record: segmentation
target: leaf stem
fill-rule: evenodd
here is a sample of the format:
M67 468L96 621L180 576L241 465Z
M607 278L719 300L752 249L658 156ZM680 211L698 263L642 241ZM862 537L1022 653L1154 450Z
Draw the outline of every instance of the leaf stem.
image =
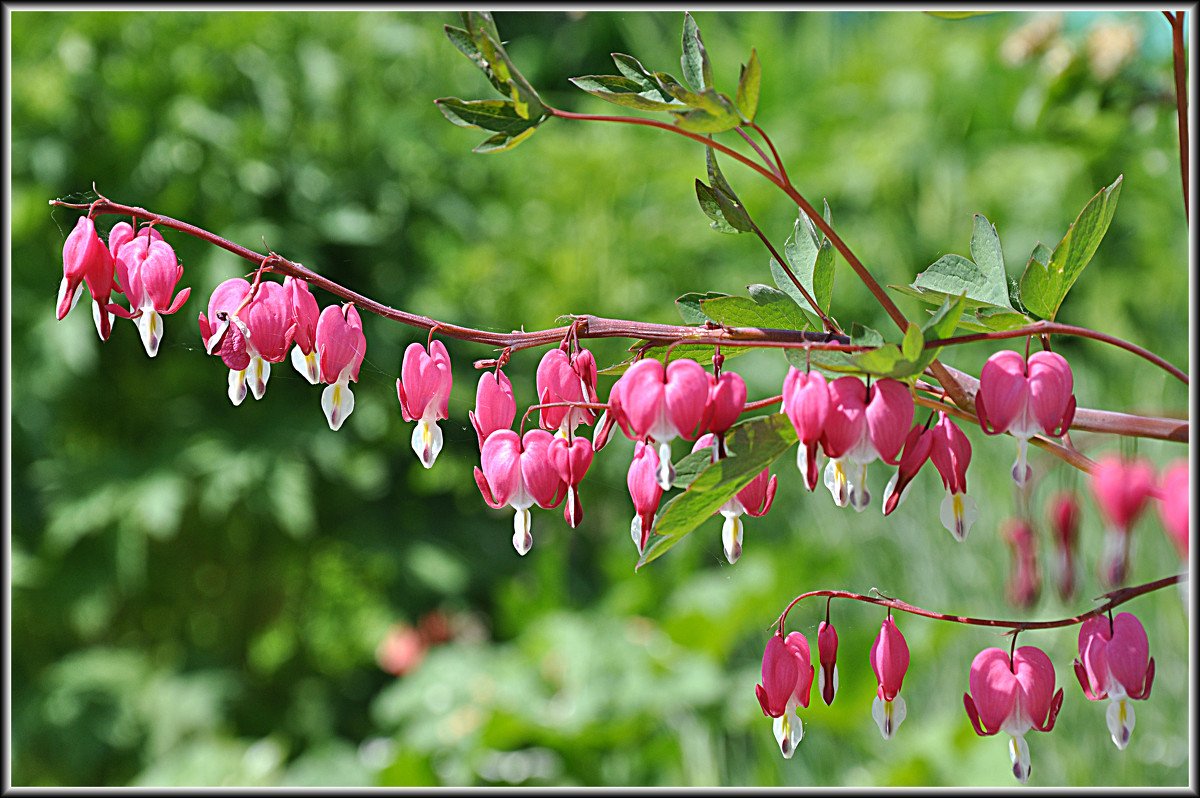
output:
M1189 199L1189 139L1187 114L1186 75L1186 59L1184 47L1184 11L1179 11L1173 15L1169 12L1163 12L1172 26L1172 40L1178 131L1183 196L1185 209L1185 217L1190 227Z

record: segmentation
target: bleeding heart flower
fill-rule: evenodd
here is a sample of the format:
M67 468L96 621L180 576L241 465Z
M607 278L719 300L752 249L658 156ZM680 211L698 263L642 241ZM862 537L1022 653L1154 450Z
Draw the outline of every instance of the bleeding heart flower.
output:
M538 429L527 431L523 439L510 429L494 431L485 441L481 454L482 469L474 468L474 477L486 503L496 509L509 505L515 509L513 545L520 555L526 554L532 546L530 507L535 504L545 509L556 507L563 497L565 485L553 466L549 454L550 445L553 438L548 432Z
M635 443L634 454L627 475L627 485L636 510L631 526L631 535L639 554L643 554L648 542L654 519L663 491L656 477L659 470L659 457L654 447L639 441Z
M811 664L807 639L799 632L792 632L785 638L778 632L767 642L762 665L762 684L756 685L756 696L765 715L774 718L773 727L776 739L785 758L790 759L803 735L803 726L796 707L808 708L810 692L815 670Z
M819 673L819 690L825 703L831 705L838 688L838 672L836 664L838 637L833 625L826 620L819 623L817 635L819 658L821 669Z
M850 505L860 512L866 508L870 498L865 482L867 465L878 457L890 465L898 465L897 457L913 423L914 403L910 389L906 384L893 379L879 379L869 389L859 378L846 376L829 383L830 406L821 440L824 452L832 460L826 467L824 480L839 507Z
M659 469L657 479L663 490L670 489L674 479L674 469L671 463L669 442L676 437L695 438L707 404L709 388L708 375L696 361L688 359L674 360L664 369L662 363L653 359L643 359L633 364L614 385L610 393L609 412L630 439L650 438L659 444Z
M284 287L289 296L296 325L294 336L294 346L291 352L291 361L295 369L313 385L320 384L320 367L316 347L316 328L320 313L318 303L311 293L307 282L290 276L284 278Z
M564 518L572 528L576 528L582 520L583 512L577 489L579 484L589 468L593 458L593 450L589 440L581 437L576 437L568 441L562 437L554 436L549 445L548 455L552 466L566 487L566 500L564 508Z
M1059 597L1065 602L1074 596L1076 584L1075 559L1081 513L1074 492L1060 491L1048 501L1050 521L1055 549L1055 563L1054 568L1056 584Z
M231 278L217 286L209 300L209 318L201 312L199 320L201 336L207 352L219 354L230 370L228 381L228 396L235 406L244 401L248 388L257 400L263 396L270 373L270 364L283 360L294 336L295 322L287 292L281 284L263 280L256 288L241 278ZM136 244L136 240L122 245L120 251L123 255Z
M1163 528L1186 564L1189 552L1189 522L1190 476L1188 461L1180 458L1168 466L1161 480L1161 500L1158 506L1159 513Z
M817 464L817 448L822 436L829 413L830 401L829 386L824 376L818 372L802 372L790 366L783 383L782 400L783 409L796 431L799 441L797 456L797 466L810 492L815 488L819 475Z
M1002 535L1011 548L1011 561L1010 574L1007 586L1008 601L1016 607L1027 609L1035 604L1040 593L1041 578L1037 560L1037 542L1032 527L1024 520L1012 517L1002 528Z
M580 403L599 403L596 390L597 369L594 357L587 349L581 349L573 356L568 355L565 343L562 348L551 349L544 355L537 368L536 379L539 403L575 402ZM595 419L594 410L584 407L557 406L540 408L540 426L549 431L561 430L565 433L572 432L580 424L591 424Z
M965 435L944 412L938 411L938 423L932 429L932 445L928 456L941 476L947 495L940 508L940 519L946 529L960 542L965 541L971 527L979 515L974 500L966 494L966 472L971 456L971 446Z
M161 239L152 237L152 229L147 227L144 234L126 239L123 230L117 244L115 264L117 282L131 304L128 310L110 302L108 309L111 314L136 321L145 350L150 357L156 356L162 335L162 316L177 312L190 296L190 286L171 298L183 271L171 246ZM114 230L122 224L132 232L132 228L122 221ZM110 234L110 247L114 238Z
M975 398L977 416L985 433L992 435L1008 432L1018 440L1018 457L1012 473L1017 484L1022 487L1031 475L1026 461L1028 439L1039 433L1060 437L1068 431L1075 412L1075 401L1071 368L1063 357L1053 352L1039 351L1030 356L1028 362L1016 351L1005 350L991 355L981 371L979 389Z
M906 716L906 705L903 697L898 695L909 663L909 651L904 638L890 615L883 622L879 633L870 650L870 662L878 682L877 695L873 702L872 714L885 740L891 739Z
M905 440L903 452L896 471L885 488L883 500L883 515L888 515L906 498L914 478L929 457L933 442L933 429L913 425Z
M740 516L746 514L756 517L764 515L770 508L776 491L777 478L768 474L768 469L764 469L732 498L716 510L725 518L722 531L723 548L728 561L732 564L738 560L742 551L743 528ZM706 448L710 449L713 463L718 460L717 438L711 433L706 433L697 440L692 448L693 452Z
M448 351L440 341L434 339L427 350L421 344L414 342L406 348L402 364L401 378L397 380L397 392L404 420L418 422L413 432L411 445L424 467L431 468L442 447L444 437L436 421L448 418L448 403L453 380Z
M1014 776L1024 784L1028 779L1031 768L1029 749L1023 735L1032 729L1047 732L1052 730L1063 700L1063 690L1054 691L1055 681L1053 664L1045 653L1036 647L1024 646L1017 649L1010 662L1008 653L996 647L985 649L975 657L970 668L969 693L964 693L963 700L968 715L977 734L981 736L990 736L1002 731L1010 735L1009 748Z
M113 317L108 308L111 294L114 289L114 264L111 253L96 233L94 222L91 218L81 217L65 241L63 250L64 276L60 284L56 306L56 316L59 321L73 308L79 297L78 290L81 282L86 282L93 300L93 317L101 340L107 340L110 334Z
M723 434L733 425L744 410L747 391L744 380L737 373L725 371L719 378L705 372L709 382L708 396L700 428L715 434Z
M1114 744L1123 751L1127 745L1136 721L1131 700L1144 700L1149 697L1154 676L1154 659L1149 657L1148 638L1142 625L1131 613L1123 612L1111 620L1105 617L1092 617L1081 625L1078 641L1079 656L1074 662L1074 670L1087 699L1094 701L1110 698L1111 702L1106 714L1106 720Z
M1115 455L1107 455L1098 459L1090 479L1091 491L1107 523L1103 552L1099 563L1101 580L1110 587L1117 587L1124 583L1128 571L1131 552L1131 529L1149 500L1156 492L1154 467L1144 458L1125 460Z
M468 416L477 434L480 451L490 433L500 429L507 429L511 427L516 413L516 405L511 380L498 368L495 373L486 370L481 376L477 386L476 405L474 411L468 411Z
M322 311L316 327L315 342L320 370L321 380L328 386L322 391L321 405L331 429L337 431L354 408L354 396L347 383L356 380L365 355L366 342L361 320L357 310L351 302L341 306L329 305Z

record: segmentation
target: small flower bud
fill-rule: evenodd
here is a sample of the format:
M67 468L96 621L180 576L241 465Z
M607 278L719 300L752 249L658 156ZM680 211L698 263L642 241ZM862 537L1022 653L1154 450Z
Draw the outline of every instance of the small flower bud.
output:
M823 621L819 624L817 633L819 657L821 669L819 675L819 688L822 698L827 705L831 705L838 688L838 674L836 664L838 637L832 624Z

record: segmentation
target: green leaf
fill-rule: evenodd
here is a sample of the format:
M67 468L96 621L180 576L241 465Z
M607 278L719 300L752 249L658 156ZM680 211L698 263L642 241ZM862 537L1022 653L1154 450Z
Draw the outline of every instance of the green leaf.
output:
M926 341L938 340L951 337L960 323L966 300L961 296L956 298L946 297L942 304L922 326L922 330ZM923 350L915 359L914 374L920 374L937 358L943 347L930 347Z
M713 148L706 146L706 166L712 187L706 186L697 180L697 194L704 212L715 222L721 222L739 232L748 232L754 229L748 214L738 199L736 194L721 172ZM715 230L727 231L714 225ZM716 208L711 207L715 202ZM714 209L717 215L713 214Z
M724 176L720 168L716 158L715 152L711 146L706 146L706 169L711 184L714 189L722 191L736 200L736 194Z
M692 359L702 363L710 361L715 349L714 344L678 344L673 347L666 345L657 346L645 351L644 357L655 359L665 364L683 359ZM598 373L608 376L618 376L624 373L633 362L632 355L630 358L599 370ZM752 347L722 346L721 353L727 359L739 356L753 350ZM635 350L650 342L640 339L630 350ZM671 354L667 360L668 347Z
M705 300L728 296L729 295L719 292L712 292L702 293L691 292L678 297L675 301L678 310L685 324L692 325L702 324L713 320L705 314L701 307L701 302Z
M509 94L518 114L523 118L540 118L546 115L547 109L536 92L511 61L499 41L498 35L481 30L476 36L476 42L483 57L487 59L497 77L509 86Z
M1033 323L1034 320L1025 315L1014 310L1009 310L1001 308L980 308L973 313L976 321L984 330L1001 331L1019 328ZM963 326L961 320L959 326Z
M481 100L465 101L453 97L436 99L435 103L447 119L456 125L468 127L476 127L495 132L514 136L534 127L541 121L524 118L518 114L513 103L507 100Z
M474 39L468 31L445 24L444 29L448 37L457 49L469 58L484 74L500 94L507 95L508 91L506 84L499 80L479 51Z
M674 464L675 474L674 487L684 491L695 479L701 473L712 463L711 449L707 447L699 451L689 453Z
M768 286L756 284L749 287L752 296L729 296L700 300L700 306L703 313L715 322L733 327L752 327L768 329L797 330L810 330L810 326L794 301L784 293Z
M839 376L845 374L866 374L863 370L852 361L856 354L838 351L811 350L806 358L805 349L789 348L785 350L785 356L790 364L799 368L814 367L827 376ZM855 346L872 347L882 347L885 343L883 336L875 330L855 322L851 328L850 343Z
M621 106L650 111L657 111L684 108L684 104L665 94L655 85L647 85L627 77L615 76L582 76L568 79L578 87L597 97Z
M723 217L727 224L740 232L749 232L754 229L753 224L747 212L736 197L732 197L719 189L715 189L714 191L719 208Z
M679 128L688 132L705 134L722 132L730 130L740 125L740 119L735 112L724 110L717 114L701 108L695 108L685 111L673 110L674 122Z
M637 564L637 569L662 555L690 532L713 515L716 510L780 457L797 440L795 429L784 413L759 417L740 423L731 428L725 439L728 456L704 468L690 483L687 489L665 503L659 510L650 542Z
M858 353L851 357L851 362L865 372L874 376L901 379L911 376L923 369L917 369L917 362L923 353L924 337L919 326L911 321L907 326L901 347L891 342L874 349Z
M717 192L697 178L695 182L697 196L701 209L711 221L711 227L719 232L733 234L744 232L726 223L724 213Z
M957 254L947 254L916 276L911 288L933 291L954 296L964 295L977 307L985 305L1008 307L1008 299L1006 285L1002 276L1000 282L992 282L974 262ZM938 296L935 301L940 304L942 297Z
M970 244L971 256L977 269L982 275L987 286L986 295L982 294L974 297L1002 307L1011 307L1008 301L1007 278L1000 241L995 227L981 213L974 216L974 228Z
M828 315L831 303L835 273L833 248L831 242L821 240L808 217L800 211L791 236L785 243L783 254L793 272L823 312ZM772 260L772 273L778 286L792 295L803 308L809 308L809 304L780 267ZM801 230L802 221L807 230Z
M739 82L736 94L736 105L746 123L752 122L755 116L759 94L761 78L761 69L754 47L748 64L741 67Z
M698 93L713 86L712 68L702 41L698 27L690 13L685 12L685 16L682 43L683 53L681 57L681 62L684 78Z
M1091 259L1107 230L1116 207L1123 176L1118 176L1114 183L1098 192L1079 214L1046 262L1037 259L1038 249L1027 266L1020 284L1020 299L1025 308L1047 320L1053 320L1067 293Z
M473 148L472 152L481 153L499 152L513 148L533 134L538 127L532 126L515 135L504 133L497 133Z

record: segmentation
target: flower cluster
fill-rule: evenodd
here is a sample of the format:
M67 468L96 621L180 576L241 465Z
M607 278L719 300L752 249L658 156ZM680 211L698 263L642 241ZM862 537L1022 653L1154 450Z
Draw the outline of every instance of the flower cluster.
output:
M1064 689L1055 690L1055 668L1046 653L1035 646L1021 646L1010 653L992 646L981 651L971 663L963 703L971 725L979 736L1007 735L1012 772L1021 783L1028 781L1031 771L1030 750L1024 736L1032 730L1051 732L1064 700ZM1105 717L1114 743L1122 751L1128 744L1136 719L1130 701L1148 699L1155 672L1144 627L1131 613L1123 612L1114 617L1093 616L1081 624L1074 668L1085 697L1091 701L1111 700ZM804 733L797 709L809 707L809 693L816 669L811 663L808 643L802 632L790 632L785 638L781 628L768 640L762 660L762 681L754 689L764 715L772 718L775 737L785 758L791 758ZM870 712L885 740L893 738L908 710L900 691L910 662L908 645L889 613L871 647L868 658L878 684ZM837 691L837 635L827 618L818 625L819 689L826 704L831 704Z

